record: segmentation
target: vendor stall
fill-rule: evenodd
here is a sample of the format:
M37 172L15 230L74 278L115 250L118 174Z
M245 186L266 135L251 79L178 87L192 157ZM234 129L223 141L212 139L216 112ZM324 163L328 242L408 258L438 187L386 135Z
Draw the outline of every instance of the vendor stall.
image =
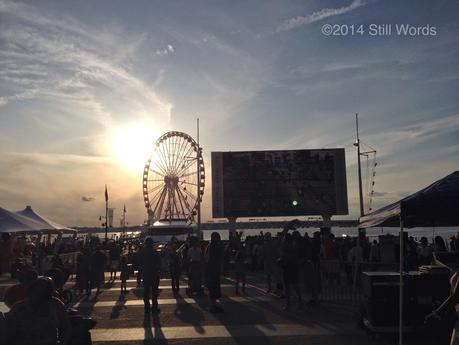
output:
M459 226L459 171L457 171L435 182L429 186L394 203L380 209L360 218L360 228L365 228L379 226L400 226L400 260L399 281L398 287L399 293L399 345L403 344L404 314L403 287L404 281L403 252L404 228L425 227Z

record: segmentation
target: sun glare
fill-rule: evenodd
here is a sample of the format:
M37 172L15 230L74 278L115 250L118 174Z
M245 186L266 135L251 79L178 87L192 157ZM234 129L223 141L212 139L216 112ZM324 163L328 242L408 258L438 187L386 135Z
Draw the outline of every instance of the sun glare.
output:
M114 155L120 162L123 166L131 170L141 171L153 148L153 144L157 138L158 134L152 123L146 122L137 122L121 127L114 131L112 138L112 148Z

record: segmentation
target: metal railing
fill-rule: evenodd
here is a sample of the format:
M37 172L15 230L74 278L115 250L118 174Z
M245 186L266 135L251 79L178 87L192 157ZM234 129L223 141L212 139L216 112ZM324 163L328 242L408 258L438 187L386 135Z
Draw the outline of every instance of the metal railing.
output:
M357 264L338 260L321 260L319 266L319 301L338 303L347 305L351 307L358 307L363 298L361 282L361 272L390 271L397 271L398 263L361 262Z

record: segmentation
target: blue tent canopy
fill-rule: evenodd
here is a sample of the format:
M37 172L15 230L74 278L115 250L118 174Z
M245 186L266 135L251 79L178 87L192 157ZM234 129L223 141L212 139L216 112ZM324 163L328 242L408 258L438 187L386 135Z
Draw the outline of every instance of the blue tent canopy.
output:
M399 345L403 344L403 253L403 229L405 228L436 226L459 226L459 171L456 171L451 174L433 183L427 187L396 202L360 218L359 228L365 228L377 226L400 226L400 268L399 273L400 277L399 298Z
M451 174L433 183L427 187L396 202L375 211L367 215L360 218L360 228L367 228L377 226L400 226L401 219L405 228L437 226L435 227L448 226L459 226L459 171L456 171Z

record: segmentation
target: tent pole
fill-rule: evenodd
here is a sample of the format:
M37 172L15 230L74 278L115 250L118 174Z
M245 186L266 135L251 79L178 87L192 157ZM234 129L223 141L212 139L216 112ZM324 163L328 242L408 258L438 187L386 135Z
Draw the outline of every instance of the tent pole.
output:
M400 233L399 244L400 248L399 255L399 265L400 263L399 270L400 270L399 277L399 345L403 345L403 281L404 259L404 226L401 214L400 216Z

